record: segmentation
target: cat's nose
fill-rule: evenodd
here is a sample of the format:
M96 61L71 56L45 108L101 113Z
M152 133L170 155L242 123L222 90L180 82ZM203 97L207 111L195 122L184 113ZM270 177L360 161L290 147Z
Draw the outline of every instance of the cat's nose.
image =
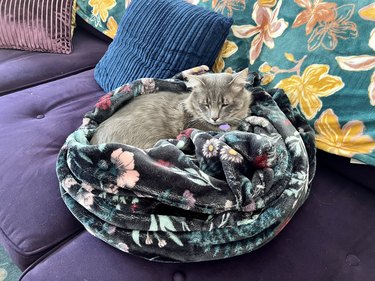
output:
M211 117L211 119L215 122L220 118L217 117Z

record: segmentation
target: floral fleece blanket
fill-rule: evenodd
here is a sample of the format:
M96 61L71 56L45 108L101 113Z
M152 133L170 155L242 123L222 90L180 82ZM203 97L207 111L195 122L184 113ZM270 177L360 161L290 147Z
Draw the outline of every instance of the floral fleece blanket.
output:
M122 86L102 97L93 110L85 115L82 125L68 137L58 156L57 171L62 197L68 208L92 235L121 250L150 260L192 262L226 258L250 252L264 245L280 232L307 198L311 182L314 176L316 162L313 130L292 106L283 91L278 89L265 90L259 87L260 77L255 73L249 74L247 87L252 91L253 99L250 116L243 120L238 131L207 132L189 128L174 139L160 141L151 149L145 150L119 143L90 145L89 141L98 125L135 96L143 94L155 94L159 91L185 92L189 90L183 77L187 73L199 74L208 70L203 66L180 73L171 79L164 80L147 78Z

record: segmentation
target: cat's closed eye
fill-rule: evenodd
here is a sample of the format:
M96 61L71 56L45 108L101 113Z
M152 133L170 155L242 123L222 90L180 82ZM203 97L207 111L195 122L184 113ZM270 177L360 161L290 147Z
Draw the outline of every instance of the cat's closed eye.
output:
M201 107L209 108L210 106L210 104L208 100L204 100L198 103L202 106Z

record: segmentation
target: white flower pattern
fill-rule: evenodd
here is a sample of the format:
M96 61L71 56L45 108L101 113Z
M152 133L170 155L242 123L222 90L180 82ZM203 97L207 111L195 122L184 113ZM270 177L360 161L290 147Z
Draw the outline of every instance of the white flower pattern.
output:
M219 140L215 138L210 138L212 139L208 139L203 146L202 152L205 157L210 158L218 155L220 141Z
M226 146L223 146L220 152L221 158L221 160L225 160L226 161L228 160L235 163L241 163L243 162L243 158L241 154L240 154L235 150L229 146L228 145L224 145Z

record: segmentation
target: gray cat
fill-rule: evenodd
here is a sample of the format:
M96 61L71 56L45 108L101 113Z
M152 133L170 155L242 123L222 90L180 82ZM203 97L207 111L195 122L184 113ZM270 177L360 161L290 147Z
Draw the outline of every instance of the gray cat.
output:
M95 144L115 142L131 145L141 148L152 148L158 140L174 138L182 131L188 128L194 128L207 131L218 131L221 124L228 124L232 130L237 128L240 121L248 116L251 99L251 93L245 87L248 71L246 69L236 74L222 73L218 74L188 75L187 79L192 89L191 93L179 94L168 92L159 92L155 94L148 94L136 97L104 122L100 124L91 140L91 144Z

